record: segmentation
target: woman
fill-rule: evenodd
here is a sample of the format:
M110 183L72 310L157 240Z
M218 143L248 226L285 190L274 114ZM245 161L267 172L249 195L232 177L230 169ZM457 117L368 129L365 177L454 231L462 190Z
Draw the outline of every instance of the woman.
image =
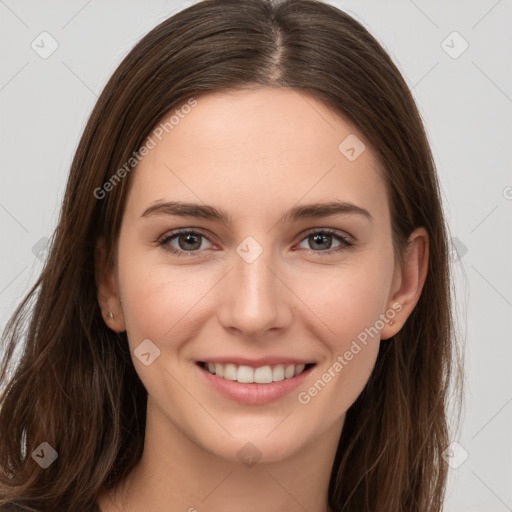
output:
M1 503L13 510L192 511L441 511L447 468L440 455L449 443L446 406L452 366L453 341L447 237L434 163L418 111L402 76L380 45L359 23L334 7L317 1L205 0L165 20L140 41L118 67L95 106L73 161L60 218L43 273L6 328L0 418ZM14 366L13 351L27 322L22 355Z

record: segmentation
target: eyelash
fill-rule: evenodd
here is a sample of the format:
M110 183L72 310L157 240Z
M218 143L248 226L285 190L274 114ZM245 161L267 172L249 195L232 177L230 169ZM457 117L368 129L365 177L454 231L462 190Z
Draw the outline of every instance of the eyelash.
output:
M201 251L185 251L176 249L167 244L179 235L189 234L198 235L208 240L208 237L199 231L189 230L179 230L166 234L157 241L157 244L163 248L166 251L178 257L188 257L195 256ZM317 253L328 256L349 248L353 247L354 244L348 240L345 236L341 235L338 231L327 228L323 229L317 229L307 232L301 240L301 242L313 235L318 234L324 234L332 236L341 243L337 248L331 249L324 251L319 251L309 250L309 252Z

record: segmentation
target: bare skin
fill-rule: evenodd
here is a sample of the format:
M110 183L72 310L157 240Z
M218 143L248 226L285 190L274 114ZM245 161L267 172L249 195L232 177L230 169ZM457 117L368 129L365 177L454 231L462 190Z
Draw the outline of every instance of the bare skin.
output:
M134 365L149 394L145 447L141 462L122 485L98 498L103 512L130 511L236 512L329 511L326 499L334 455L346 413L364 387L375 364L379 345L399 331L418 301L427 274L428 236L422 227L413 232L403 268L394 259L389 208L381 165L362 135L352 125L309 96L294 90L263 89L212 94L198 98L198 105L153 148L135 170L121 228L116 269L105 269L103 243L98 243L97 262L101 277L97 296L110 329L127 332ZM222 395L208 383L196 362L226 356L254 359L273 356L296 358L315 363L298 389L266 404L244 404ZM218 220L162 214L141 216L149 206L168 201L182 201L224 209L232 218L230 226ZM343 200L368 211L371 217L355 212L280 221L281 216L292 207ZM352 348L358 335L375 325L379 331L337 371L332 366ZM352 162L337 147L351 133L366 144L366 149ZM160 350L160 355L146 367L132 352L147 338ZM157 241L177 229L194 231L196 238L176 237L165 244L184 254L182 258L167 251ZM236 249L250 236L258 245L241 246L262 253L250 263ZM253 466L240 456L254 445L261 459ZM317 393L308 391L326 373L332 377ZM322 240L322 229L330 229L353 244L349 247L328 232Z

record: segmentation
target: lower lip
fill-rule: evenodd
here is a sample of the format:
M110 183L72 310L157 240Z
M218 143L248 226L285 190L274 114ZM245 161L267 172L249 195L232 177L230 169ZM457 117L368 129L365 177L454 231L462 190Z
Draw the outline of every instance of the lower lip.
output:
M239 403L249 405L255 405L266 404L286 396L302 384L315 366L309 368L298 375L291 378L276 382L266 384L248 383L241 383L237 381L228 380L212 374L207 370L196 364L195 365L209 384L219 392L225 396Z

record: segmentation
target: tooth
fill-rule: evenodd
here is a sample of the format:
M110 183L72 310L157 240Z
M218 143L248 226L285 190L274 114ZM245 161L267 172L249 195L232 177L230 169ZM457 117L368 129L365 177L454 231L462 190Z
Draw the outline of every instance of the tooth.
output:
M231 381L237 380L237 369L235 365L233 364L226 364L224 368L224 378L228 380L233 380Z
M237 376L237 381L243 383L253 383L254 379L254 371L252 367L242 365L238 367Z
M303 372L305 368L305 364L292 365L284 365L280 364L273 366L268 365L254 369L252 367L242 365L238 367L233 363L223 364L207 362L206 367L210 373L227 380L235 381L236 380L242 383L259 383L263 384L281 381L298 375Z
M254 382L257 383L271 383L272 381L272 370L270 366L265 366L257 368L254 372Z
M275 381L282 381L284 378L284 366L282 365L278 365L273 368L272 375L272 380Z
M300 364L295 367L295 371L294 374L295 376L299 374L304 370L305 366L304 364Z
M286 366L284 375L286 379L293 377L294 375L294 373L295 365L291 364L291 365Z

